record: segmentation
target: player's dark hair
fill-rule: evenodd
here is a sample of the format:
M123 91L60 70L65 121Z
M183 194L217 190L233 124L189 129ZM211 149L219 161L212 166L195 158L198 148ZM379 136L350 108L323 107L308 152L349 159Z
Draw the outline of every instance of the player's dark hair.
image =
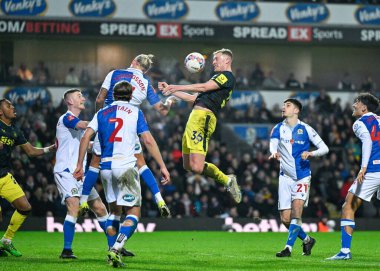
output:
M132 97L132 93L133 89L131 84L127 81L121 81L117 83L116 83L113 89L113 94L114 100L130 101Z
M0 107L2 103L7 100L6 98L2 98L1 100L0 98Z
M366 105L369 112L374 112L378 109L379 105L379 100L373 95L369 93L360 93L355 100L355 102L360 102L365 105Z
M291 103L295 105L299 110L300 111L302 111L302 105L300 101L296 99L292 98L289 98L285 100L284 103L290 102Z
M70 93L81 92L81 90L74 88L73 88L68 90L64 93L63 98L66 102L66 100L68 95L72 94Z

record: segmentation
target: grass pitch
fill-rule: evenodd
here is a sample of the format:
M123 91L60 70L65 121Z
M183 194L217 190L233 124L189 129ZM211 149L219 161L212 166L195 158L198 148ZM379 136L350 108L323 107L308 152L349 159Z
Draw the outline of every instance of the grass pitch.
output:
M240 233L218 232L156 232L152 233L136 233L127 244L127 248L135 253L135 257L124 258L125 266L120 269L131 270L176 270L187 271L200 270L204 271L213 270L305 270L348 270L380 270L380 232L355 232L353 242L353 260L333 262L323 260L339 251L340 245L340 233L313 233L312 235L317 241L310 257L302 256L301 241L297 240L291 258L276 258L275 253L283 249L287 237L286 233ZM62 248L63 240L63 233L27 232L17 232L14 242L15 246L24 254L19 258L11 256L0 258L0 270L8 271L19 270L59 271L98 270L113 270L114 268L106 263L106 244L105 235L98 233L79 233L75 236L73 248L78 260L62 260L58 258Z

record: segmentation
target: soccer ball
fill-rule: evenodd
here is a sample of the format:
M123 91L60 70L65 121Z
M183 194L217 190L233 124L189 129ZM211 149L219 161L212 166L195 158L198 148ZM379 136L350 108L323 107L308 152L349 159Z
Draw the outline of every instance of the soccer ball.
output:
M205 60L202 54L196 52L192 52L186 56L184 63L187 70L191 73L196 73L201 72L204 68L205 64Z

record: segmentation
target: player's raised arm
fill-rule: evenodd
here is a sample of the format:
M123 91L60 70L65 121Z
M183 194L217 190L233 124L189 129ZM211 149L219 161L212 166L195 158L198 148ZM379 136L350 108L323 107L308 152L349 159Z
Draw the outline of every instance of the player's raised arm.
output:
M184 101L189 102L193 102L196 100L197 94L191 94L181 91L177 91L171 94L174 96L170 96L167 100L167 101L170 99L176 100L174 99L178 98ZM158 84L158 88L162 91L169 85L165 82L159 82ZM171 95L169 94L163 94L166 96Z
M197 92L205 92L219 89L220 88L216 82L212 80L210 80L204 83L191 84L187 85L167 85L162 86L162 90L163 94L167 96L167 95L172 94L178 91Z

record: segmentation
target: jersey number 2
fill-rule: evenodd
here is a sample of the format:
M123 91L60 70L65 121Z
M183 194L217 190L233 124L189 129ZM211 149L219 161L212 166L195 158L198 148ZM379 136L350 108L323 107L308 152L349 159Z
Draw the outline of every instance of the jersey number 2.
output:
M115 128L111 135L109 139L109 142L113 143L114 142L121 142L122 140L122 138L116 136L120 129L122 128L123 124L123 119L119 118L110 118L109 121L109 123L116 123L115 126Z

